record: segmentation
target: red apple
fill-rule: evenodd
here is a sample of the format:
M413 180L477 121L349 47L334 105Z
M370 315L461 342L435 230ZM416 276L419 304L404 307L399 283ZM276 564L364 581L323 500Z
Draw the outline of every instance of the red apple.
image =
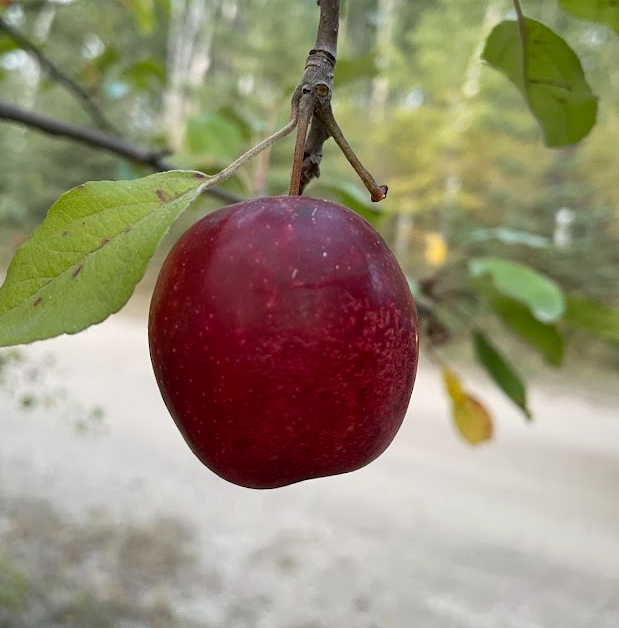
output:
M400 267L378 232L360 216L337 203L305 197L277 197L252 200L218 210L193 225L176 243L161 269L152 300L149 321L149 341L154 372L164 400L178 428L197 457L216 474L233 483L250 488L275 488L308 479L354 471L376 459L391 443L403 421L412 392L418 360L417 316L409 287Z

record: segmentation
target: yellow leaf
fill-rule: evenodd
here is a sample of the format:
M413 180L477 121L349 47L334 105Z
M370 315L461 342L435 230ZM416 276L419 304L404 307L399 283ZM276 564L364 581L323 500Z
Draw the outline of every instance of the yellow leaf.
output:
M473 445L476 445L492 438L493 432L493 425L491 416L481 403L476 399L469 395L464 395L461 400L453 403L453 416L455 423L463 438Z
M448 394L455 404L460 403L467 397L463 389L460 379L450 370L446 367L443 367L442 374L445 386Z
M447 243L441 234L434 232L426 234L426 239L425 258L428 264L436 267L442 265L445 261L447 257L448 251Z

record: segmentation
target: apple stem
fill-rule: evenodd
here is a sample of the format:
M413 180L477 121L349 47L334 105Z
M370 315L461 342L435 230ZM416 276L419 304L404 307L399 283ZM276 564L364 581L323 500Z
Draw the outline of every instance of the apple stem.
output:
M301 186L303 162L308 130L312 118L314 114L315 101L309 91L302 95L299 108L296 141L295 148L289 193L292 196L301 194Z
M334 116L331 106L339 24L340 0L318 0L321 12L315 48L310 51L306 63L303 79L292 95L290 121L284 127L261 142L214 176L205 177L204 191L232 176L241 166L297 128L295 147L289 192L291 196L301 195L309 182L320 175L320 165L322 157L322 146L331 135L369 191L373 202L378 202L386 197L388 189L386 185L378 185L369 171L365 168L348 143Z
M333 86L333 73L336 62L341 0L316 0L321 9L315 46L309 53L306 63L303 79L297 89L303 92L303 104L299 116L299 122L291 175L289 195L301 195L309 182L320 175L319 167L322 157L322 146L329 137L329 133L316 118L316 111L319 104L330 100Z
M240 167L260 153L291 133L298 124L300 100L301 100L301 92L298 88L293 94L291 106L291 116L289 121L285 126L268 137L235 160L235 161L215 175L206 177L206 181L204 187L205 190L226 180L232 176Z
M297 117L296 113L284 127L271 135L242 155L236 160L217 175L214 175L223 181L233 175L240 167L263 151L288 135L294 130L297 125Z
M334 116L329 102L324 105L317 108L316 115L332 136L347 159L359 176L370 193L372 202L377 202L382 200L387 197L388 187L385 185L379 185L371 174L363 165L347 141Z
M348 143L334 117L331 106L334 70L336 63L340 10L340 0L317 0L320 7L320 17L315 47L309 53L302 82L297 89L302 91L302 100L300 108L289 195L300 195L311 180L320 176L320 164L322 159L324 142L332 136L369 191L373 202L377 202L385 198L388 190L387 186L378 185L370 173L362 164Z

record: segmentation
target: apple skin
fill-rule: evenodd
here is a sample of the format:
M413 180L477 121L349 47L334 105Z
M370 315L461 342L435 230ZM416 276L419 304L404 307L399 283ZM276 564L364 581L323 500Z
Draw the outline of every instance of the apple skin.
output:
M377 231L356 213L334 202L304 197L271 197L247 201L216 211L197 222L177 241L164 263L153 294L149 318L149 344L154 372L167 408L192 451L212 472L237 485L257 489L276 488L308 479L355 471L373 461L389 446L403 422L414 384L418 359L418 332L415 306L406 280L395 258Z

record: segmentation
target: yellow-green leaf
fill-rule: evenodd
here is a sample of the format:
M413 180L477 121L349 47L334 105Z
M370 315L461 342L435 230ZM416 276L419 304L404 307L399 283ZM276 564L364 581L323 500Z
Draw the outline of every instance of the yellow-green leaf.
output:
M570 294L567 298L567 308L565 316L565 322L572 326L580 328L589 332L599 337L614 343L619 343L619 309L611 307L606 304L589 300L574 294Z
M33 342L66 333L76 333L105 319L122 308L143 276L148 262L170 226L210 182L204 173L173 171L153 175L138 180L117 182L101 181L81 185L66 193L53 205L44 221L25 244L19 248L8 269L6 280L0 288L0 347Z
M475 398L469 395L465 395L459 402L453 404L453 416L455 424L461 435L466 441L473 445L479 444L492 438L493 434L493 424L491 416L484 406Z
M432 266L438 267L444 264L448 255L448 246L443 236L437 232L428 232L426 236L425 258L427 263Z
M155 9L153 0L120 0L121 3L125 5L128 10L132 12L136 20L138 27L142 34L149 34L153 31L155 24Z
M559 0L561 5L566 11L579 18L607 25L619 34L619 6L615 0Z
M442 372L443 380L448 394L454 403L460 403L465 397L465 395L461 381L451 370L446 367L443 367Z

